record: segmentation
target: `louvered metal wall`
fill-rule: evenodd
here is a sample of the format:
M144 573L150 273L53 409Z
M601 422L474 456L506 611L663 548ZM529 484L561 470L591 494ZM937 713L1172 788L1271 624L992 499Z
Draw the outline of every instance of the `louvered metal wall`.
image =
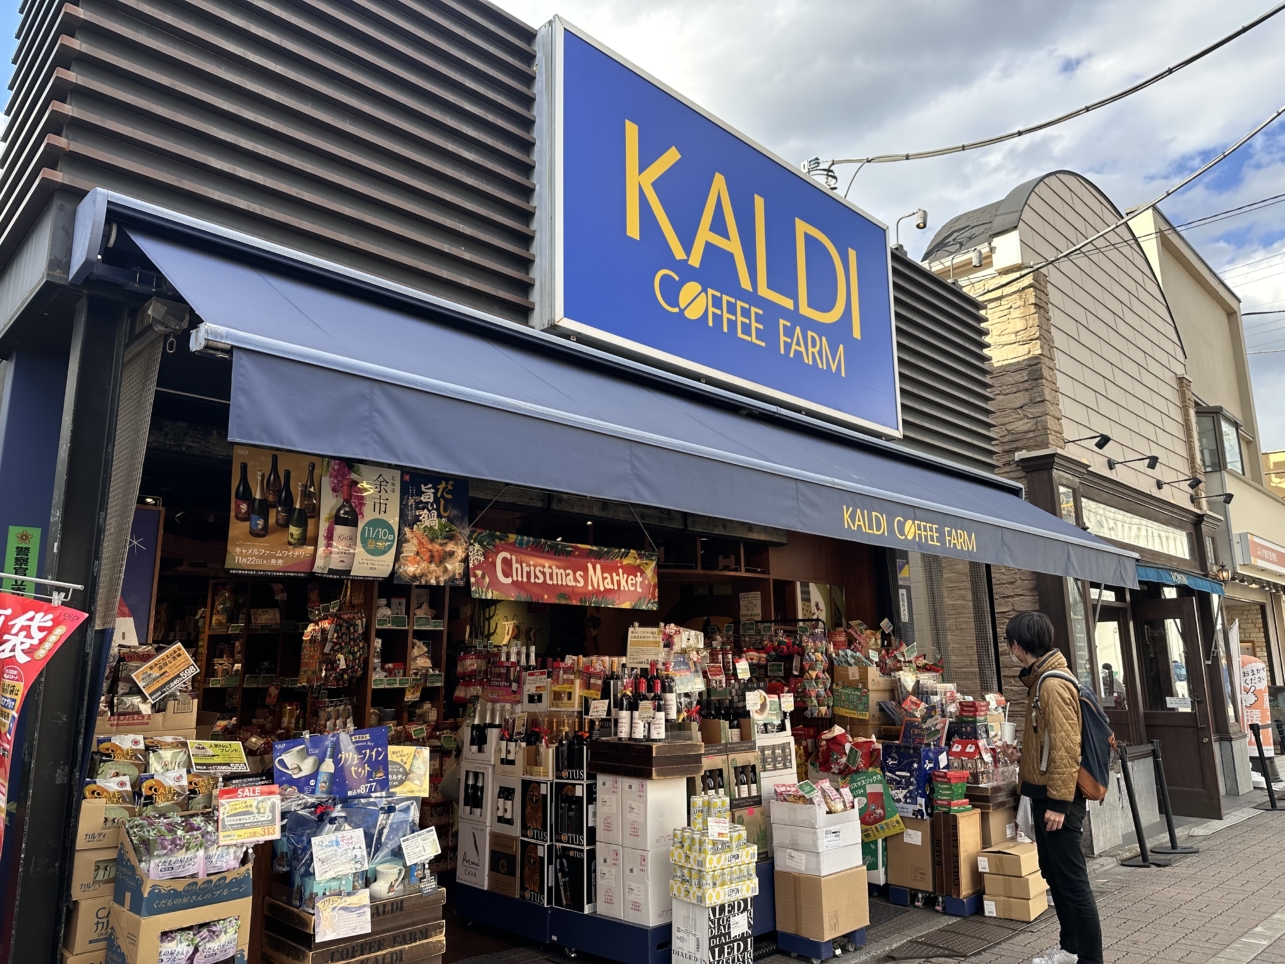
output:
M0 188L0 263L7 259L57 187L83 191L99 185L361 269L523 322L530 306L534 54L532 29L481 0L86 0L77 6L52 0L26 0L20 30Z
M986 340L978 303L968 295L895 251L892 262L895 318L903 421L903 443L910 448L993 474L994 470L992 405L985 350Z

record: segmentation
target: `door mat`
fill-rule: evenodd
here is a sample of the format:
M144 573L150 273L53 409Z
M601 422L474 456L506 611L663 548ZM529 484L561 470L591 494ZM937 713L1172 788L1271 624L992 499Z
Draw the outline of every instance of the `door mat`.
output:
M970 957L1006 941L1020 931L1049 919L1053 913L1051 909L1032 923L980 917L963 918L902 945L887 953L889 958L895 960L921 960L933 958L963 958Z
M868 926L872 929L888 923L911 911L911 907L900 906L891 904L881 899L871 899L868 906L870 921Z

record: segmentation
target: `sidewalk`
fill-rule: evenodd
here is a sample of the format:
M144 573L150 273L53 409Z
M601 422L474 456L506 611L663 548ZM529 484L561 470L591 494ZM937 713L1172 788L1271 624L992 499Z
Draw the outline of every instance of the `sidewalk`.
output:
M1103 922L1105 960L1113 964L1256 964L1285 964L1285 861L1285 815L1254 811L1253 815L1205 836L1208 825L1193 825L1180 831L1180 842L1201 848L1199 854L1175 859L1171 868L1125 868L1112 859L1098 859L1089 867ZM1051 911L1047 917L1004 943L968 959L996 964L1023 964L1058 941L1058 924ZM960 958L923 958L934 963L957 962Z

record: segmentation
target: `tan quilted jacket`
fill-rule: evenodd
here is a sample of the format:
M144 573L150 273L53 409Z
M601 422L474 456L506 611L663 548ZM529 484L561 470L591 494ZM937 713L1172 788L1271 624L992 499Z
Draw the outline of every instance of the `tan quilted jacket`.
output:
M1081 757L1080 746L1081 725L1078 692L1067 680L1053 679L1045 683L1040 690L1040 711L1037 716L1033 704L1026 718L1019 775L1021 783L1044 788L1048 799L1068 803L1074 799ZM1033 702L1035 684L1039 677L1051 670L1068 671L1068 665L1062 653L1055 649L1041 658L1020 674ZM1050 751L1046 770L1041 772L1040 766L1046 729L1050 737Z

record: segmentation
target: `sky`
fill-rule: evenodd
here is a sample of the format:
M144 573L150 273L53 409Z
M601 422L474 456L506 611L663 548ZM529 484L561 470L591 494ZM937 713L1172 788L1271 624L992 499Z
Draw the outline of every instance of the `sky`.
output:
M498 4L534 27L559 14L744 133L790 161L913 151L975 140L1041 121L1117 91L1190 55L1264 12L1273 0L1164 0L1149 4L1084 0L955 3L853 0L498 0ZM995 147L926 161L866 166L853 183L850 199L888 224L921 206L929 212L929 229L919 232L904 221L900 238L918 256L938 227L955 214L998 199L1019 183L1052 170L1071 169L1091 178L1122 209L1148 201L1245 134L1285 102L1279 51L1285 47L1285 12L1230 45L1140 94L1059 127ZM1245 312L1285 308L1285 202L1189 231L1186 236L1240 295ZM1285 192L1285 116L1250 144L1161 206L1175 225ZM1250 356L1263 450L1285 449L1285 353ZM1245 316L1250 350L1285 348L1285 314ZM0 36L12 36L18 25L17 0L9 0L0 11Z

